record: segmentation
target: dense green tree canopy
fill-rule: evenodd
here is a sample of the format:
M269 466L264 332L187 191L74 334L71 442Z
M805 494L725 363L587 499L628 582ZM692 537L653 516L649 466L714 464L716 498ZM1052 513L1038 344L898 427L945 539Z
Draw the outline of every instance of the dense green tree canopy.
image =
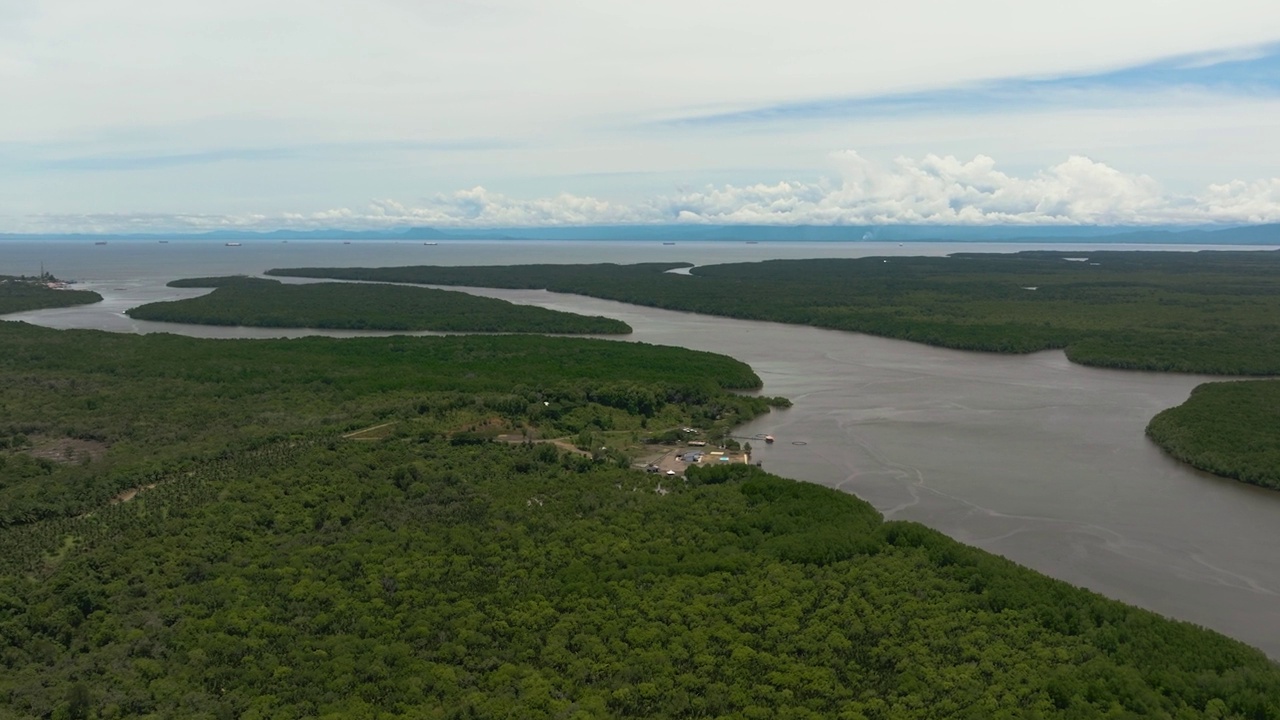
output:
M100 295L93 291L48 288L44 281L37 278L23 278L8 276L0 276L0 315L26 311L96 303L103 299Z
M1280 372L1280 252L1120 252L1101 250L1075 253L958 254L948 257L909 257L772 261L694 267L691 277L665 272L688 264L592 265L535 265L511 267L302 268L271 270L273 275L522 288L543 288L665 308L849 330L968 350L1026 352L1064 347L1072 361L1105 367L1224 374L1270 374Z
M576 433L591 425L642 431L640 421L677 426L685 414L708 412L703 425L741 421L766 409L763 399L728 394L724 390L758 388L760 380L745 364L720 355L637 343L525 336L400 337L339 340L316 337L288 340L208 340L159 334L138 337L93 331L57 331L11 322L0 324L0 500L0 525L79 512L178 463L239 444L325 429L347 430L405 415L418 418L425 394L438 398L431 413L445 430L491 418L524 419L551 432Z
M242 285L259 286L278 285L280 281L244 275L233 275L231 276L220 276L177 279L168 282L165 286L177 288L215 288L233 285Z
M378 284L324 283L286 285L274 280L234 276L169 282L174 287L215 287L211 294L182 300L150 303L127 310L127 314L135 319L196 324L408 331L494 332L576 334L624 334L632 331L625 323L610 318L585 316L445 290Z
M865 503L832 490L783 480L742 465L673 482L561 452L549 445L458 445L436 438L393 437L376 442L293 441L219 459L90 516L9 529L41 553L1 575L0 715L65 717L79 701L96 717L430 717L1141 718L1280 718L1280 671L1258 652L1226 638L1069 587L910 523L883 523Z
M25 439L4 451L5 509L21 496L43 501L68 466L80 469L64 506L15 518L0 531L0 717L184 718L594 718L1280 718L1280 670L1256 649L1057 582L912 523L884 522L869 505L847 494L772 476L746 464L690 469L685 480L635 471L621 456L567 452L550 443L489 441L495 427L637 434L683 424L731 424L765 410L765 400L726 392L759 385L749 368L729 358L671 348L564 338L484 337L224 341L51 330L0 322L0 408ZM10 472L34 438L82 438L106 445L105 455L74 463L46 463L49 475L31 481ZM100 478L124 479L132 489L110 502L94 493Z
M1147 435L1173 456L1207 472L1274 489L1280 489L1280 380L1210 383L1198 386L1184 404L1161 412L1152 419L1147 428Z

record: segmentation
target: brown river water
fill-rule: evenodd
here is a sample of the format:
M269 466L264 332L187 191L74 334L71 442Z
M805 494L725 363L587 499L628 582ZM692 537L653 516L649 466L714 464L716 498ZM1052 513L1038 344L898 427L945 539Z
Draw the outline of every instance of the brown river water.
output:
M1160 410L1181 403L1198 383L1221 378L1094 369L1071 364L1060 351L1011 356L953 351L844 332L680 313L540 291L469 290L480 294L557 309L619 318L636 329L627 339L724 353L749 363L764 381L764 393L792 398L795 407L769 414L741 428L740 435L773 434L777 443L753 442L755 458L772 472L845 490L868 500L889 518L915 520L1029 567L1117 599L1223 632L1280 656L1280 494L1199 473L1167 458L1142 435L1147 420ZM266 249L205 247L155 262L140 251L131 262L102 262L106 249L25 248L23 258L56 256L75 273L50 268L62 276L80 277L107 299L102 304L6 316L56 328L89 327L124 332L172 332L207 337L277 337L317 332L139 323L120 314L134 304L207 292L164 288L164 281L198 274L255 273L277 265L489 264L687 259L700 262L806 257L1017 250L1018 246L821 244L725 249L709 243L677 250L619 243L476 244L462 252L424 257L424 248L353 252L334 243L304 257L301 245ZM0 273L26 271L12 267L0 253ZM251 250L230 260L225 254Z

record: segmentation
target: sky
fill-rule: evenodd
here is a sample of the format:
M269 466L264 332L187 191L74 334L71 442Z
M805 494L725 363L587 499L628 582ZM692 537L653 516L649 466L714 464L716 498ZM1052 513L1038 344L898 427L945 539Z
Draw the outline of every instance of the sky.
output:
M1280 4L1272 0L966 0L828 1L616 0L218 0L0 0L0 232L174 232L218 229L456 227L677 223L818 224L1230 224L1280 222Z

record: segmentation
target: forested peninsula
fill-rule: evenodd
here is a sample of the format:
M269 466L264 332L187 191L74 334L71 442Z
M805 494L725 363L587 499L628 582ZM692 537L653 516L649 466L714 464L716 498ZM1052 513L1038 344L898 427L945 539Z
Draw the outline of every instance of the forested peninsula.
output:
M629 334L632 328L615 319L586 316L481 297L453 291L382 284L327 283L287 284L260 278L233 276L170 281L172 287L214 287L213 293L189 299L151 303L128 309L128 316L141 320L209 325L362 330L569 334Z
M0 315L41 309L65 307L102 302L102 297L96 292L70 289L61 287L62 283L52 276L34 277L0 276Z
M1172 456L1204 471L1273 489L1280 489L1280 380L1207 383L1196 388L1185 403L1157 414L1147 426L1147 435Z
M0 400L4 408L3 508L23 505L0 529L0 716L67 718L179 717L862 718L1280 718L1280 669L1258 651L1215 633L1100 597L966 546L915 523L885 522L869 505L845 493L773 476L747 464L688 469L684 479L635 471L623 447L674 427L692 426L714 435L778 402L729 392L760 385L750 368L725 356L630 343L519 336L416 337L234 341L54 330L0 322ZM563 434L591 443L574 451L539 439Z
M641 431L641 423L679 426L684 415L696 413L691 404L677 419L674 408L691 403L722 418L695 418L705 426L745 421L769 406L763 398L725 394L724 389L747 390L759 387L760 380L745 364L724 356L645 344L523 336L472 336L433 338L427 343L411 337L355 338L341 344L320 336L283 341L208 341L166 334L134 336L94 331L53 331L16 322L0 323L0 408L0 446L14 449L1 457L0 526L80 514L126 488L147 484L153 474L191 458L285 434L350 429L375 422L402 402L427 394L456 409L459 420L511 414L554 433L573 434L594 426Z
M542 288L670 309L855 331L958 349L1018 353L1064 348L1071 361L1100 367L1219 374L1262 375L1280 373L1280 251L1123 252L1099 251L1071 253L1034 251L1011 254L958 253L948 257L880 257L853 259L787 260L698 266L687 276L668 272L687 263L536 265L505 267L296 268L268 270L269 275L514 288Z

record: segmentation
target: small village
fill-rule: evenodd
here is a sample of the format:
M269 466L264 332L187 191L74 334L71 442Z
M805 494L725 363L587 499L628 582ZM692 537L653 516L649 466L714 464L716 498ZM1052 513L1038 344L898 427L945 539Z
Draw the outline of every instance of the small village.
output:
M42 269L40 275L34 277L22 276L14 276L0 275L0 284L7 284L44 287L49 289L58 290L63 290L70 289L71 282L60 280Z
M647 472L662 474L670 477L683 476L688 467L696 465L707 465L723 463L751 464L751 446L749 442L740 446L732 439L723 445L709 445L707 441L698 439L686 439L672 447L663 447L660 452L647 454L635 467L642 468ZM701 435L696 428L682 428L682 434L688 438L696 438Z

